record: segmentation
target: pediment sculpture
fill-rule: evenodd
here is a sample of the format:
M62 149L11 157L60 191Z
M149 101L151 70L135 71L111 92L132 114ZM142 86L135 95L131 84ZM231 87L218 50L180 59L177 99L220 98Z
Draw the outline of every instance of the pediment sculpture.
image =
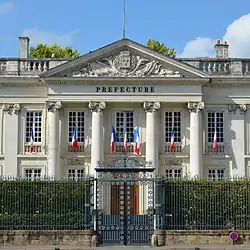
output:
M73 72L72 75L74 77L100 77L98 76L107 77L144 77L148 76L155 77L181 77L181 74L177 71L172 71L174 70L164 68L162 64L158 61L154 60L150 60L142 57L133 55L130 51L121 51L118 55L105 58L89 63L84 67L80 70Z

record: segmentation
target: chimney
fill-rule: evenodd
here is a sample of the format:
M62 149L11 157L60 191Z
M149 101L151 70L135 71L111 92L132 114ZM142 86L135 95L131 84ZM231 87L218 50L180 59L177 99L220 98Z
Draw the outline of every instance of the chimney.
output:
M228 58L229 54L228 52L229 48L229 45L227 41L223 41L225 42L223 43L222 44L220 40L217 40L215 46L214 46L216 54L216 58Z
M28 59L29 57L29 44L30 40L29 37L19 37L19 58Z

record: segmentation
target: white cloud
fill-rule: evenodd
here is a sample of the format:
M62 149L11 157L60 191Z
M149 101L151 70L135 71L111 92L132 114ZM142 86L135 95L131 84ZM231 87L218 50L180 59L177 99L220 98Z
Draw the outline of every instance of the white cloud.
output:
M222 35L222 41L228 41L229 45L229 57L250 57L250 13L243 16L233 21L227 28L224 35ZM182 53L181 53L180 57L201 57L214 56L214 49L215 41L221 38L201 38L199 37L195 39L188 42L185 46Z
M77 35L78 31L72 31L68 33L60 34L54 33L53 31L49 31L36 29L27 29L23 31L22 36L26 36L30 38L31 45L34 46L41 43L42 44L52 45L55 44L59 44L64 47L67 46L71 46L76 35Z
M11 8L12 10L14 6L12 2L9 1L7 2L0 3L0 14L6 13L7 12L11 10Z

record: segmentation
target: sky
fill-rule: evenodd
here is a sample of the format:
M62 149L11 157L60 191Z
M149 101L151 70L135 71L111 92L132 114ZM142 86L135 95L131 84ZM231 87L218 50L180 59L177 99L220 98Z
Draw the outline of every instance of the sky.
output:
M199 57L214 56L214 46L216 39L229 42L229 57L250 57L250 0L244 0L211 0L207 1L195 0L126 0L126 38L142 44L146 43L148 39L156 39L170 47L176 49L178 57ZM56 43L64 47L69 46L79 50L82 55L116 41L122 39L123 21L123 0L35 0L0 0L0 57L18 57L18 36L30 36L31 46L41 43L51 45Z

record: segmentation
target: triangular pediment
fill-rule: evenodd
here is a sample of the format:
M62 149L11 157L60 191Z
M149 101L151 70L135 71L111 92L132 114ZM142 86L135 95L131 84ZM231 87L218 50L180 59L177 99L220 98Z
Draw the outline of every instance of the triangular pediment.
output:
M89 78L98 77L96 78L109 77L157 77L194 78L209 77L208 75L198 69L180 61L169 57L163 54L150 49L145 46L139 44L127 39L123 39L114 43L87 54L51 69L41 75L41 77L47 78L48 77L58 77L81 78Z

